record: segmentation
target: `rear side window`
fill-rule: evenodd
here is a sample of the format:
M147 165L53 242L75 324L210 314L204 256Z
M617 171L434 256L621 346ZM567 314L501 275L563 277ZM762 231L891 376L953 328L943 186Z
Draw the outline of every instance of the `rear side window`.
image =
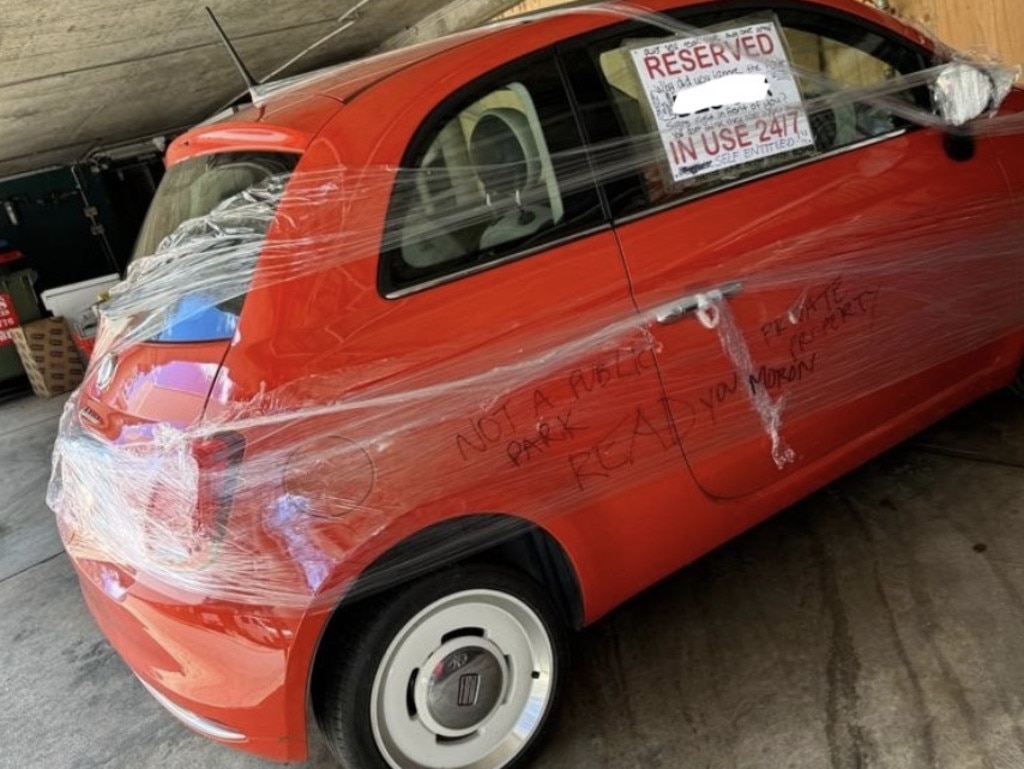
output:
M518 66L488 75L440 105L426 121L411 144L392 202L380 273L381 291L386 295L488 266L578 232L602 220L596 189L583 159L581 133L554 61L544 58L548 65Z
M298 162L299 155L285 153L249 152L212 154L188 159L170 168L161 183L136 244L132 269L141 276L151 273L165 276L171 271L180 271L180 285L164 291L174 299L161 310L158 329L150 341L167 342L195 342L228 339L234 335L253 269L287 183ZM217 278L229 274L230 281Z

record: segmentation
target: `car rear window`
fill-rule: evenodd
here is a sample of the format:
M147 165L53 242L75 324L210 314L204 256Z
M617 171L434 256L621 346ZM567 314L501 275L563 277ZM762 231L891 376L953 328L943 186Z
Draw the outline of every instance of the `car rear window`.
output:
M152 258L186 259L191 264L202 261L204 253L220 262L231 259L231 248L237 247L238 263L230 265L232 272L250 277L255 264L255 253L266 236L284 188L300 158L295 153L239 152L207 155L188 159L171 167L163 179L148 213L133 254L133 261ZM235 332L245 296L244 291L237 291L228 297L200 290L184 291L166 308L159 330L151 340L161 342L196 342L231 338ZM188 284L188 278L183 275L183 284Z

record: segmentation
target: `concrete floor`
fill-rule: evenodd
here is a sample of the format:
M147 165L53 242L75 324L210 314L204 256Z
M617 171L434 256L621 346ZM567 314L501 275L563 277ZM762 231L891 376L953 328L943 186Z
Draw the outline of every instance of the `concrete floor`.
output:
M534 765L539 769L724 769L857 769L878 767L936 769L1021 769L1024 760L1024 404L1002 393L975 405L757 528L647 592L576 639L573 676L557 729ZM0 407L0 764L3 769L187 768L254 769L271 766L194 736L161 710L112 652L88 617L42 498L60 403L26 399ZM324 748L316 742L307 769L333 766Z

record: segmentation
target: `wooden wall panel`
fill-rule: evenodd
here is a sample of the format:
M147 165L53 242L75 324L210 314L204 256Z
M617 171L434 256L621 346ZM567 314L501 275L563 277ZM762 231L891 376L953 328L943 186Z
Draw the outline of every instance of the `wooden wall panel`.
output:
M1024 65L1024 0L889 0L890 7L900 16L920 23L932 30L942 40L956 49L971 51L976 50L994 56L1001 62L1012 65ZM502 14L502 18L543 9L562 4L569 0L523 0ZM862 0L875 6L874 0ZM1019 82L1024 83L1024 74Z
M995 55L1006 64L1024 64L1024 0L888 0L893 9L906 18L918 21L930 28L947 43L958 49L980 49ZM539 10L561 4L568 0L524 0L504 13L503 17ZM863 0L872 4L872 0Z
M905 18L918 21L932 30L946 43L960 50L979 50L995 56L1004 63L1014 65L1024 64L1024 0L890 0L893 9Z
M495 18L506 18L512 16L535 12L570 2L570 0L523 0Z

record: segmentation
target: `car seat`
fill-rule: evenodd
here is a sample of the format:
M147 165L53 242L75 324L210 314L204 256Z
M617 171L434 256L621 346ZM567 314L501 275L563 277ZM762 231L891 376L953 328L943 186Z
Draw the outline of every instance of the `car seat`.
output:
M552 224L554 219L548 187L543 179L544 165L542 155L527 116L518 110L504 107L490 109L482 114L472 130L469 146L473 164L484 191L487 206L494 211L495 218L481 234L480 249L484 252L502 244L521 240Z

